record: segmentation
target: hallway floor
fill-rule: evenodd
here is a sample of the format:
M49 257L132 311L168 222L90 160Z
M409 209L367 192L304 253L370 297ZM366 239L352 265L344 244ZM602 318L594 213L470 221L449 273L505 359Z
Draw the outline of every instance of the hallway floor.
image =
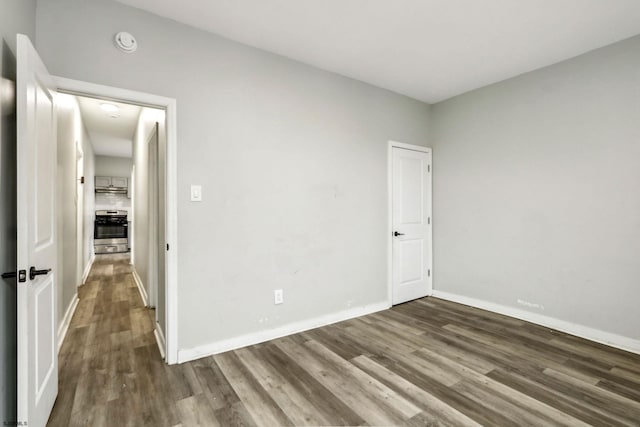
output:
M407 426L474 425L520 426L525 425L640 425L640 356L514 319L433 298L423 298L374 314L187 363L169 366L161 359L153 333L153 311L144 307L132 277L128 255L98 256L86 284L79 289L80 300L59 356L59 394L48 424L52 426L168 426L403 425Z
M91 426L156 424L154 418L160 413L150 406L143 396L162 386L168 387L167 378L164 372L167 367L161 358L154 335L154 310L144 307L132 275L129 254L97 255L86 284L78 288L79 302L59 354L59 394L49 420L49 425L58 426L76 425Z

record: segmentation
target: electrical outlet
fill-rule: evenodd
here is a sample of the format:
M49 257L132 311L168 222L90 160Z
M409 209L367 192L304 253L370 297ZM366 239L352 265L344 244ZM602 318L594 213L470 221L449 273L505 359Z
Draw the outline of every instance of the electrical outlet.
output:
M284 302L283 291L282 289L277 289L275 290L274 291L274 304L281 304Z

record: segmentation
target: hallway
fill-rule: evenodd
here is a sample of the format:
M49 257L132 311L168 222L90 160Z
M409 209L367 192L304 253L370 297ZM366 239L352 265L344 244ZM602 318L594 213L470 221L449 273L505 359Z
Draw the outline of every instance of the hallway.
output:
M144 423L161 425L167 418L163 408L170 406L165 402L157 402L160 407L150 406L157 403L142 397L154 390L168 389L168 376L161 373L167 368L161 358L153 333L154 310L144 307L131 273L128 254L97 255L86 284L78 288L79 302L59 355L59 394L49 421L51 426L82 425L139 425ZM160 399L164 396L168 399L174 397L171 393L163 393L155 396Z

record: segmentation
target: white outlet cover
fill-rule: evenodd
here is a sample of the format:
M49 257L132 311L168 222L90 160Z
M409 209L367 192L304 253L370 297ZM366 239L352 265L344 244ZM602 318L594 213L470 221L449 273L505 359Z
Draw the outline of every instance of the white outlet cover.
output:
M281 289L277 289L279 290L274 290L274 304L282 304L283 302L283 290Z

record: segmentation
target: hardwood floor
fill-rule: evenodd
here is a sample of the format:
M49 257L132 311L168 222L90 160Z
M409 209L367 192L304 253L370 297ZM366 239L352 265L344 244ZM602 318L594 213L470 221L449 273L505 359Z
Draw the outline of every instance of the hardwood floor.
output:
M153 334L153 312L142 305L126 256L99 256L95 262L87 284L80 288L80 302L60 353L60 388L49 425L131 426L145 425L160 426L401 425L407 426L472 425L520 426L525 425L640 425L640 356L510 318L429 297L397 306L392 309L299 334L180 365L167 366L161 359Z

